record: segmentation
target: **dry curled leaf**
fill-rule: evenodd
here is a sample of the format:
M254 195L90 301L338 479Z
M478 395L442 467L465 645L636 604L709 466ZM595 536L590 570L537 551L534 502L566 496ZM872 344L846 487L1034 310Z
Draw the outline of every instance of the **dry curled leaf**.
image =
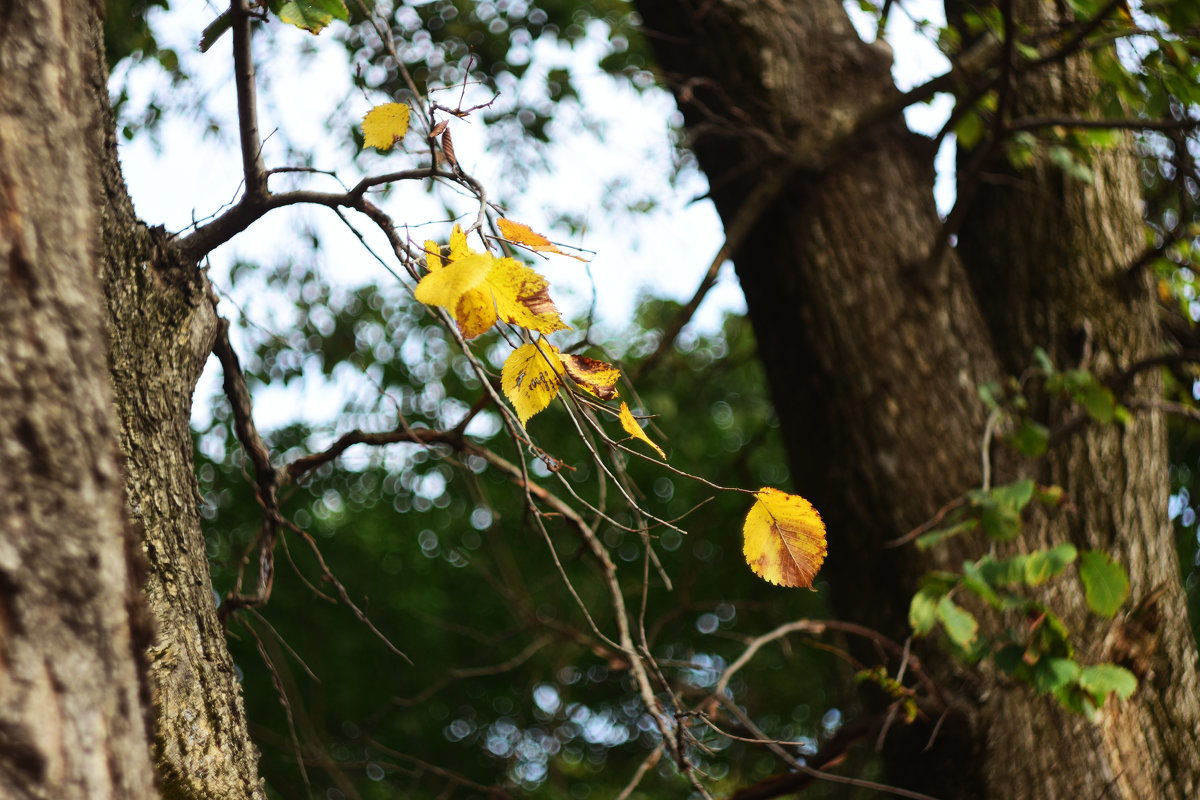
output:
M755 574L771 583L787 587L810 587L827 554L825 526L817 510L804 498L764 486L756 494L756 501L748 513L743 527L744 541L744 557Z
M588 260L577 255L565 252L543 235L535 232L527 225L499 217L497 224L503 237L509 242L523 246L535 252L546 252L564 255L582 261Z
M562 354L561 359L567 374L575 384L594 396L605 401L618 397L616 384L620 377L620 371L610 364L589 357L567 354Z
M455 170L459 169L449 129L447 128L441 133L441 149L444 159Z

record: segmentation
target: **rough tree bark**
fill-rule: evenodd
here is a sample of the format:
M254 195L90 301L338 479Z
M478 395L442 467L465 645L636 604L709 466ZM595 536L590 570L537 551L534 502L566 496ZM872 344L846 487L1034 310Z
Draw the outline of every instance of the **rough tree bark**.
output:
M149 798L155 796L149 744L148 699L138 665L147 625L130 561L110 385L105 367L102 299L95 271L98 218L81 108L89 104L88 16L70 3L0 3L0 288L0 796L40 798Z
M236 677L217 616L199 518L189 425L193 388L211 348L216 320L203 272L181 259L163 232L137 221L120 175L96 5L71 0L36 0L30 3L0 2L0 267L0 440L5 448L0 469L0 581L1 613L0 779L19 796L81 797L263 798ZM145 637L132 645L127 607L149 611ZM127 575L126 551L146 572L139 583ZM139 673L148 690L139 701Z
M665 77L672 83L719 212L728 226L798 148L809 169L794 176L734 257L790 455L796 487L820 506L830 531L829 578L839 612L903 639L909 598L921 573L945 565L956 569L967 552L948 548L926 555L882 546L932 516L948 500L979 484L983 413L975 387L1028 366L1034 345L1046 346L1060 367L1076 366L1086 354L1100 375L1157 353L1146 276L1131 281L1122 274L1140 242L1138 185L1130 155L1110 154L1097 161L1097 183L1088 187L1040 164L1018 188L994 188L978 194L958 251L936 246L942 229L932 201L933 150L896 117L874 125L832 161L805 157L802 151L895 92L887 47L862 43L837 0L790 4L762 0L638 3ZM1144 676L1139 692L1127 703L1110 702L1095 726L992 671L969 676L932 650L924 656L958 706L929 753L920 753L929 731L895 737L883 754L892 781L942 797L1193 797L1199 784L1200 767L1191 756L1200 744L1200 690L1167 513L1164 423L1154 414L1141 414L1124 428L1090 426L1051 455L1037 478L1065 486L1079 511L1036 521L1020 543L1028 548L1064 541L1108 551L1130 571L1134 603L1165 586L1151 619L1158 648L1136 664L1122 645L1144 620L1110 623L1089 618L1079 591L1065 582L1051 599L1081 643L1081 661L1123 661ZM1019 85L1015 94L1067 113L1085 108L1095 84L1084 61L1072 59L1038 84ZM1023 11L1029 21L1044 5L1031 0ZM1142 378L1137 391L1153 392L1153 380ZM1053 422L1064 410L1047 409Z

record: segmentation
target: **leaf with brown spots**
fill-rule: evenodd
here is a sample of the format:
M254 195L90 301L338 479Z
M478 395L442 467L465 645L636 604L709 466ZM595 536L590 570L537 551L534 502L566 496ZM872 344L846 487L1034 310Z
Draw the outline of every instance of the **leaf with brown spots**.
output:
M825 526L817 510L804 498L764 486L756 494L756 501L747 516L743 527L744 541L744 556L749 566L758 576L771 583L787 587L810 587L827 554Z

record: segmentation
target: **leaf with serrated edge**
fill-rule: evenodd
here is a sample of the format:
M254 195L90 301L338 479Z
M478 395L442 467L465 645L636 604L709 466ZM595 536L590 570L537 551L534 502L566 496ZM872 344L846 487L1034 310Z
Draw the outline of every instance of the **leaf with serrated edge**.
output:
M621 425L625 432L638 439L644 442L654 449L665 462L666 458L664 451L647 436L640 426L630 410L626 402L622 402L619 414L619 420Z
M530 343L517 348L506 360L502 370L501 386L517 414L523 428L530 418L546 408L553 400L562 384L563 367L558 350L543 339L539 344Z
M511 258L495 259L486 279L494 301L497 315L504 320L536 332L546 334L570 328L561 319L559 313L548 292L548 283L542 276Z
M410 116L410 107L405 103L387 103L375 107L364 116L362 126L364 137L364 147L373 147L381 151L387 151L398 141L402 140L407 132Z
M620 370L607 363L583 356L563 354L562 359L566 372L573 382L589 393L606 402L617 397L618 392L615 386L620 377Z
M827 554L825 526L815 508L804 498L764 486L755 495L756 501L749 511L743 527L744 541L743 553L748 564L758 576L771 583L788 587L810 587Z
M535 232L527 225L502 218L498 218L497 223L503 237L510 242L523 246L535 252L546 252L563 255L586 262L585 258L571 253L565 252L543 235Z

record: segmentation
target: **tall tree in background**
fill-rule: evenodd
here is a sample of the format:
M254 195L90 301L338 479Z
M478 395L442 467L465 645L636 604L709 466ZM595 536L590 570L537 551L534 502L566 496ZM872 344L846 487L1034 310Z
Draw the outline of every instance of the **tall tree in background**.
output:
M639 3L647 35L694 133L691 142L729 232L753 222L733 253L800 491L811 494L830 522L833 599L841 613L901 637L909 597L926 571L960 563L967 551L924 554L886 547L969 487L979 485L985 409L977 401L977 386L1025 371L1039 345L1061 366L1081 365L1121 381L1129 402L1156 397L1162 388L1155 375L1125 373L1161 353L1152 282L1144 264L1139 163L1130 141L1093 157L1091 181L1069 174L1043 154L1014 170L1003 141L1017 131L1101 118L1100 85L1089 51L1016 55L1012 40L1077 42L1096 21L1036 0L999 4L997 46L982 66L959 63L965 95L994 91L991 137L960 156L959 205L944 224L932 205L933 144L907 130L893 109L900 96L891 79L888 47L860 40L839 1L781 7L771 2ZM1144 682L1131 703L1108 707L1096 726L1047 703L1032 703L1003 676L986 671L958 684L948 662L937 670L956 690L953 714L923 756L908 747L883 745L889 774L902 785L953 797L1190 797L1200 784L1192 759L1200 731L1196 657L1167 510L1165 423L1156 412L1139 412L1123 427L1093 425L1057 436L1045 462L1032 469L1038 481L1064 486L1076 508L1042 520L1024 535L1024 547L1071 543L1109 551L1129 569L1134 601L1153 597L1154 607L1141 619L1089 622L1081 590L1056 596L1062 615L1094 657L1134 665ZM1038 412L1049 426L1061 426L1070 414L1058 401L1046 400ZM1156 644L1134 661L1128 638L1149 633ZM1116 2L1095 11L1114 14Z
M1131 699L1104 703L1093 718L1069 712L983 661L974 668L929 646L902 662L937 685L908 727L868 708L842 736L880 742L888 781L939 797L1192 797L1199 788L1200 685L1167 511L1165 424L1156 409L1163 358L1148 263L1187 231L1172 225L1144 252L1138 165L1129 140L1053 147L1027 134L1102 128L1123 109L1104 97L1098 71L1108 22L1125 25L1121 4L1074 4L1070 13L1033 0L951 10L966 44L953 72L904 97L891 82L888 47L860 40L839 2L640 2L643 29L686 117L692 145L722 215L791 461L794 485L821 507L831 530L829 581L846 630L901 651L921 576L979 557L979 543L960 537L928 551L890 546L969 492L1028 476L1066 491L1067 507L1028 514L1021 539L997 546L1008 554L1065 544L1110 554L1129 574L1133 610L1112 621L1096 618L1076 583L1055 582L1043 597L1080 642L1080 661L1124 664L1141 680ZM317 766L349 797L359 793L298 696L270 624L253 613L271 597L276 542L312 545L314 564L292 565L314 597L332 585L343 607L368 620L279 499L279 487L307 479L319 496L325 467L353 442L436 444L465 464L472 498L519 489L508 518L543 522L537 503L579 540L514 548L526 526L486 524L497 604L487 604L429 574L424 595L411 594L415 569L370 614L402 620L436 657L426 690L401 681L397 697L369 700L342 735L357 751L405 762L415 784L431 774L476 795L505 793L370 738L465 739L474 723L419 704L452 682L529 667L522 680L551 692L539 703L548 720L566 713L557 695L582 674L611 693L590 743L599 763L628 744L627 797L647 773L708 793L694 766L734 740L700 733L714 718L796 766L797 772L747 788L740 797L778 797L813 779L755 723L748 695L769 706L793 680L777 663L735 688L728 679L786 632L824 633L824 623L794 619L759 638L740 630L728 658L717 662L684 632L663 657L654 638L682 610L711 609L708 632L780 601L709 602L712 577L665 592L648 578L622 585L612 551L653 573L641 506L593 522L530 480L532 457L513 434L518 467L460 429L436 430L438 411L396 404L427 427L353 435L318 453L287 431L266 442L254 428L248 387L198 261L274 208L303 203L357 211L390 234L395 257L416 277L425 251L407 249L389 218L360 191L271 193L257 126L250 35L259 11L236 0L205 41L231 29L246 191L231 208L179 239L136 220L119 171L96 7L42 2L0 6L0 365L0 509L5 537L0 554L0 786L23 797L153 797L148 754L154 753L161 797L249 798L265 796L223 624L238 623L260 653L287 720L290 767ZM210 351L221 360L238 452L230 473L252 472L253 548L237 555L237 583L217 613L204 538L188 420L195 383ZM1121 425L1082 415L1062 394L1026 381L1030 421L1045 428L1045 457L1027 464L994 443L1002 434L977 391L1025 371L1040 346L1046 367L1098 375L1132 413ZM905 129L900 111L938 91L954 92L980 132L963 146L958 209L940 221L932 201L934 143ZM377 312L379 328L448 350L461 342L383 315L407 308L376 293L334 324L327 351L371 352L385 377L395 368L360 334ZM444 1L395 14L400 33L424 25L464 59L481 42L486 66L506 47L449 21L496 26ZM647 363L681 370L666 383L708 401L703 361L671 363L670 345L693 307L649 321L667 334ZM500 636L468 648L413 620L432 597ZM1146 104L1117 125L1187 132L1190 117ZM451 182L483 199L443 138L435 148L453 169L421 168L404 177ZM1178 152L1176 222L1190 217L1194 169ZM525 646L491 667L462 665L510 634ZM517 729L505 716L486 746L507 764ZM629 21L624 4L599 3L553 12ZM621 708L633 742L602 740ZM359 20L361 38L387 57L385 33ZM338 3L297 3L305 27ZM554 739L532 723L519 736L544 751ZM604 617L571 622L572 604L606 608ZM848 743L834 736L817 766L840 759ZM357 672L323 691L351 691L368 682ZM1198 22L1182 2L1174 26L1182 35ZM985 622L1034 630L1046 617ZM480 393L445 364L422 365ZM465 527L466 514L450 505L441 522ZM285 622L297 631L315 623L302 610ZM626 596L642 596L641 617L625 612ZM1194 72L1194 41L1175 56ZM364 548L357 562L375 565L382 550ZM421 549L436 551L438 537L427 528ZM369 761L366 787L384 774ZM257 565L243 594L242 566ZM646 625L646 606L668 610Z

